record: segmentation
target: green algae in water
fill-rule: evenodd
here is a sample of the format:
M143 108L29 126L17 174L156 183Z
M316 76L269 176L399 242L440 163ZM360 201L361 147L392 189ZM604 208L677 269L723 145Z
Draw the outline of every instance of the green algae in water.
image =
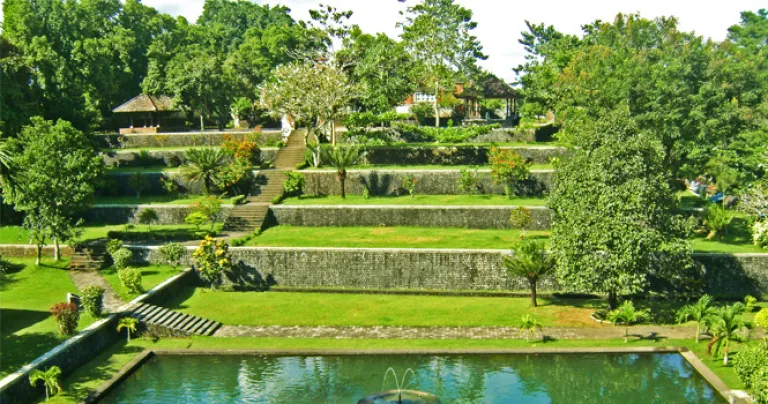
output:
M678 353L666 354L554 354L392 355L268 356L155 356L115 388L102 402L113 403L355 403L360 399L380 391L395 388L394 384L381 386L384 374L390 366L400 373L411 367L415 374L408 388L434 394L444 403L466 402L477 403L643 403L725 403L723 399Z

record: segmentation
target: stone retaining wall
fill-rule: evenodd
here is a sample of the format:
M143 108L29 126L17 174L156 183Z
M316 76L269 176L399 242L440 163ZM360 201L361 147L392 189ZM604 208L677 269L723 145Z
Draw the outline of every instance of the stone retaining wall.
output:
M363 158L363 164L396 165L483 165L488 164L489 146L404 146L400 147L388 146L366 146ZM549 164L552 159L568 153L568 149L560 147L538 146L503 147L517 150L523 157L532 159L535 164Z
M457 184L460 174L460 170L350 170L347 175L346 190L347 194L361 195L364 188L368 188L370 195L374 196L393 195L402 195L407 193L402 187L402 181L405 176L409 176L417 181L415 188L416 194L429 195L453 195L462 193ZM335 171L329 170L302 170L306 180L305 193L309 195L340 195L338 179ZM517 196L541 196L546 194L552 185L552 177L554 172L549 170L536 170L531 172L531 178L518 186L515 191ZM483 170L478 172L479 182L483 189L485 194L504 194L504 187L492 181L490 170Z
M185 217L193 211L192 205L155 205L147 204L145 205L95 205L83 214L83 218L86 222L104 224L115 224L138 223L138 217L141 212L148 209L153 209L158 213L159 220L152 224L167 225L185 224ZM221 217L218 222L224 222L229 215L233 207L232 205L222 205Z
M160 183L160 178L172 178L179 186L179 190L181 194L199 195L203 193L202 181L190 181L186 179L178 172L141 172L140 174L146 178L149 184L149 188L141 195L168 195ZM135 196L135 191L131 188L129 180L136 173L124 172L114 172L105 175L105 183L101 189L101 194L109 196ZM266 184L266 178L257 171L253 172L254 177L252 183L243 187L242 191L256 194L260 185Z
M296 226L410 226L433 227L452 227L486 229L500 229L513 228L508 221L514 206L404 206L382 205L344 205L340 206L306 205L274 205L270 209L277 224ZM532 223L525 229L536 230L545 230L551 228L550 213L546 207L530 207Z
M184 132L153 134L133 134L121 135L115 134L94 136L98 146L102 148L142 148L175 147L219 146L227 139L250 139L262 144L273 144L283 138L280 130L265 130L260 133L255 133L251 131L209 132L202 133L198 132Z
M155 166L177 167L185 163L185 150L179 149L174 150L150 150L142 152L131 150L106 151L100 153L104 161L106 166L132 167ZM260 164L273 161L279 149L275 148L261 148Z
M36 246L22 243L28 240L19 240L19 244L0 244L0 257L36 257ZM42 250L43 256L52 256L54 251L54 246L45 246ZM67 246L62 246L60 251L62 256L71 256L73 252L71 248Z

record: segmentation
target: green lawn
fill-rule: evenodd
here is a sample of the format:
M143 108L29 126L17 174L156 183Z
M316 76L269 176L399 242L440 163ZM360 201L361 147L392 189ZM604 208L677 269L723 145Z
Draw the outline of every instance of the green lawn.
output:
M144 225L92 225L88 226L83 226L79 228L82 232L77 240L84 241L105 238L110 231L117 232L127 232L139 235L146 232L148 228ZM2 226L0 229L0 244L29 244L28 232L20 226ZM153 232L157 234L166 234L196 232L195 226L187 225L152 225ZM223 226L223 223L217 223L214 227L214 231L220 231Z
M702 252L748 253L768 253L768 250L755 246L752 242L751 230L747 220L742 212L735 212L740 214L734 218L728 228L726 235L720 240L706 240L705 234L698 236L692 240L694 250Z
M444 248L467 249L510 249L520 242L520 230L444 228L408 227L314 227L276 226L251 239L246 245L253 246L320 247L383 248ZM550 233L545 231L526 231L527 237L545 237Z
M707 356L705 341L696 345L692 339L674 340L633 340L626 344L620 339L598 340L562 340L526 343L522 340L474 340L462 339L428 340L372 339L347 339L343 340L327 338L306 339L268 338L232 338L195 337L180 339L163 339L155 340L143 338L132 340L130 344L123 342L116 344L82 367L63 381L64 393L53 398L50 403L72 403L82 401L90 392L109 379L121 368L145 349L167 349L190 350L212 349L229 350L334 350L342 349L355 350L384 350L405 351L419 349L436 349L448 351L474 349L571 348L612 347L616 348L657 347L686 347L691 350L732 389L744 389L743 383L738 379L733 367L723 367L721 359ZM739 344L735 343L731 350L738 355Z
M547 198L508 198L503 195L427 195L380 197L370 197L366 199L359 195L347 195L346 200L338 196L305 196L288 198L281 203L289 205L467 205L471 206L492 205L531 206L546 206Z
M77 289L64 269L67 263L66 259L56 263L45 258L39 267L34 266L34 259L9 259L16 267L0 281L0 291L3 295L0 299L0 359L0 377L6 376L25 364L30 362L57 345L65 339L58 334L57 325L48 310L55 304L66 301L66 292L77 293ZM82 330L95 320L84 314L81 317L78 329Z
M166 265L151 265L137 268L141 270L142 276L142 285L145 291L149 290L167 279L179 273L179 269L175 269ZM142 294L140 293L130 293L121 283L116 270L109 268L100 271L101 275L103 276L122 299L127 302Z
M175 197L170 195L143 195L139 198L132 196L100 196L93 202L96 204L108 205L123 204L135 205L136 204L182 204L187 205L202 201L206 197L198 195L179 196ZM235 197L230 198L225 198L221 199L221 204L232 204Z
M462 169L471 170L490 170L490 165L414 165L356 165L350 167L349 170L368 170L391 171L418 171L441 170L446 170L457 171ZM535 164L530 166L531 170L552 170L553 166L549 164ZM310 171L317 170L333 170L333 167L323 166L319 168L314 168L312 167L305 169Z
M114 173L135 173L133 172L146 173L160 172L167 173L176 173L180 171L180 167L171 167L163 165L154 165L150 166L131 166L109 167L106 171L107 174Z

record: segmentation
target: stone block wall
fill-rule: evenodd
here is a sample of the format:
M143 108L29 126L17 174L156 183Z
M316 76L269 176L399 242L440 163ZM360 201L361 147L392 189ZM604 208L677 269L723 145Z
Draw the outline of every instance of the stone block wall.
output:
M700 253L694 255L695 260L704 266L705 272L706 291L715 297L735 297L742 298L746 295L761 296L768 296L768 254L710 254Z
M155 166L177 167L185 163L185 150L180 150L149 150L144 153L130 150L123 150L100 152L106 166L132 167ZM260 163L264 163L273 161L279 149L275 148L261 148L261 154Z
M530 129L522 128L498 128L492 130L490 133L477 136L469 140L470 143L491 143L514 142L535 142L535 130L531 128Z
M94 136L98 146L102 148L148 148L179 147L220 146L227 139L250 139L256 141L261 145L273 144L283 138L280 130L264 130L260 133L255 133L251 131L209 132L202 133L198 132L182 132L157 134L99 135Z
M469 146L419 146L411 147L405 146L401 147L387 146L366 146L363 158L363 164L390 165L484 165L488 163L489 146ZM544 146L526 146L524 147L503 147L517 150L523 157L532 159L535 164L549 164L552 159L568 153L567 148Z
M192 212L192 206L188 205L96 205L83 214L83 218L86 222L104 224L125 224L130 223L134 224L139 223L137 219L140 213L147 209L152 209L157 212L159 219L155 224L164 225L169 225L184 224L186 216ZM229 215L233 207L232 205L222 205L222 210L219 222L224 222Z
M458 189L457 181L460 176L460 170L425 170L421 171L405 170L349 170L346 182L346 192L349 194L362 195L364 187L368 189L371 195L379 196L392 195L402 195L407 193L402 187L402 180L405 176L409 176L417 181L415 189L416 194L429 195L453 195L463 193ZM306 180L305 193L309 195L340 195L339 184L335 171L329 170L302 170ZM530 179L519 185L515 191L517 195L526 196L541 196L547 194L552 185L553 171L532 171ZM489 170L478 171L479 182L482 186L485 194L504 194L504 187L498 184L494 184Z
M149 189L144 191L143 195L166 195L167 193L162 186L160 182L160 178L171 178L175 180L179 186L179 190L181 194L200 195L203 193L202 181L190 181L186 179L178 172L141 172L140 174L146 178L149 184ZM110 196L135 196L135 192L130 186L130 177L136 173L124 172L114 172L105 175L104 184L100 189L100 194ZM241 190L253 194L257 194L260 186L266 184L266 178L257 171L253 171L253 181Z
M515 207L478 206L474 207L420 206L358 205L336 206L307 205L272 205L270 209L277 224L296 226L409 226L432 227L451 227L485 229L501 229L512 228L509 222L510 213ZM533 230L546 230L551 227L550 212L546 207L530 207L532 222L526 229Z

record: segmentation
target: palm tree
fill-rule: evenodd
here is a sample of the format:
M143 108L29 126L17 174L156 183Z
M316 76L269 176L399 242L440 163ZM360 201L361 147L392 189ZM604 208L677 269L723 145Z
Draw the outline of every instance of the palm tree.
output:
M727 366L729 361L729 347L731 339L738 339L737 332L745 327L745 323L740 316L747 310L743 303L738 302L730 306L725 306L718 309L707 320L713 337L708 346L708 353L711 354L713 347L716 356L722 347L724 350L723 366Z
M628 331L631 324L647 319L650 313L649 310L638 310L631 301L625 301L618 309L611 311L608 315L608 320L612 322L614 325L623 324L625 325L625 343L628 343Z
M117 327L117 331L119 332L124 329L128 330L127 331L127 342L130 343L130 337L131 333L135 333L137 328L138 320L132 317L124 317L120 319Z
M150 209L145 209L140 212L138 216L138 221L142 224L148 225L148 230L151 234L151 224L158 221L159 217L157 211L153 209L149 208Z
M526 342L529 342L529 338L535 336L535 332L542 329L541 324L534 318L530 315L523 315L521 319L520 330L520 335L525 335Z
M15 184L13 172L13 156L8 143L4 140L0 138L0 198L14 190ZM1 220L2 199L0 199L0 224L2 223Z
M62 390L59 380L62 372L60 368L56 366L53 366L44 372L38 369L33 370L29 377L30 383L33 387L37 385L38 381L43 381L45 389L46 401L48 401L51 395L55 395L61 392Z
M185 154L186 164L182 172L186 179L192 181L203 181L204 193L208 194L212 184L213 178L225 163L224 162L226 154L223 150L211 148L194 148L186 150Z
M506 268L508 275L512 277L522 277L527 279L531 290L531 303L533 307L537 307L537 283L540 277L550 273L554 267L554 261L551 256L547 256L544 242L529 239L524 241L520 247L515 251L513 256L503 256L503 263Z
M345 182L348 168L356 164L359 158L359 151L357 147L351 146L334 146L328 152L326 148L324 159L337 170L337 176L340 182L341 194L343 200L345 197Z
M678 312L678 323L684 323L692 320L696 322L697 327L695 341L698 345L700 341L701 329L702 324L705 324L708 317L715 313L715 308L711 306L712 301L712 297L706 294L705 294L694 304L683 306Z

